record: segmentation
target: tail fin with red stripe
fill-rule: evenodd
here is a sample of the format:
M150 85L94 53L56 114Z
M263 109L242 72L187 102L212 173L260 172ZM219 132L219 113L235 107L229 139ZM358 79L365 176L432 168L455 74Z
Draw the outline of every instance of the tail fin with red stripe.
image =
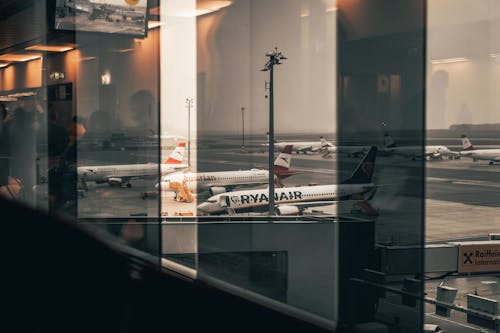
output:
M163 162L165 164L181 164L183 160L185 151L186 149L186 143L184 142L179 142L176 148L173 150L168 159Z
M461 136L463 148L464 151L475 150L475 149L472 144L470 140L467 136L468 135L462 134Z
M280 178L284 178L289 176L295 173L296 172L290 169L290 165L292 154L293 145L288 145L283 148L283 149L281 153L279 154L274 163L274 167L275 175L279 177Z

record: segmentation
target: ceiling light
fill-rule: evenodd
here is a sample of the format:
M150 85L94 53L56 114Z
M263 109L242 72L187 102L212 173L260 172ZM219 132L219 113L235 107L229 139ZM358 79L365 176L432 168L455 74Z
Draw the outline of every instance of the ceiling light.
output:
M26 97L33 96L37 95L37 93L33 91L29 91L25 92L15 93L7 95L9 97Z
M10 63L0 63L0 68L7 67L9 64Z
M74 46L70 45L36 45L25 48L26 50L35 51L58 52L64 52L69 51L75 48Z
M431 62L433 65L438 64L453 63L458 62L462 62L469 61L469 59L464 57L458 57L456 58L451 58L441 59L431 60Z
M18 99L14 97L4 96L0 96L0 102L13 102L18 100Z
M30 61L36 59L41 58L41 54L36 53L24 54L17 54L9 53L11 54L6 54L0 55L0 61L19 62L23 62Z

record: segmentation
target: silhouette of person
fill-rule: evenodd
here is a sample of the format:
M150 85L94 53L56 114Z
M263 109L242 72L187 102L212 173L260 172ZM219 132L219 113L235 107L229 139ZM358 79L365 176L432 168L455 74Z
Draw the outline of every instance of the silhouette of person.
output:
M71 146L70 138L70 134L66 127L62 124L64 118L61 114L62 110L55 105L50 105L48 115L48 146L49 168L49 210L52 212L64 212L65 209L69 214L77 212L70 209L75 205L76 195L76 183L73 185L73 177L76 182L76 172L71 170L71 162L67 158L67 153Z
M10 168L11 152L11 143L9 129L10 121L8 118L8 112L6 106L2 103L0 103L0 196L9 199L17 199L21 198L23 185L21 179L11 176Z

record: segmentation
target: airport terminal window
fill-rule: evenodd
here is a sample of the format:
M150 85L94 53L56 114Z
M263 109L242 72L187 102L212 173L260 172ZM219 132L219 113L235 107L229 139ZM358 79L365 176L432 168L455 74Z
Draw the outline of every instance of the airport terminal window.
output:
M427 20L427 91L426 116L428 160L426 164L426 274L429 278L424 287L430 298L442 300L468 308L486 309L471 302L470 298L481 297L485 302L498 301L498 263L490 256L499 250L494 240L499 231L498 206L499 201L497 171L500 117L498 112L500 76L499 57L500 47L499 43L500 5L497 1L460 1L429 1ZM466 327L472 332L494 327L493 321L480 322L471 317L465 318L457 311L451 311L448 317L437 316L432 306L428 305L425 310L427 322L451 331Z
M159 133L159 28L159 5L157 1L135 1L128 4L123 1L49 0L32 2L11 1L2 5L2 23L0 84L2 107L6 112L2 125L3 166L2 193L54 214L61 214L83 225L99 226L116 235L126 243L157 255L159 251L159 195L155 186L159 173L160 144ZM165 148L172 152L177 143L171 142ZM15 42L8 36L16 36Z
M494 299L498 267L469 267L469 248L483 246L484 253L496 253L492 243L479 243L498 236L496 167L498 62L500 55L497 32L500 9L496 0L411 1L287 0L146 0L134 1L55 0L24 2L13 0L0 5L0 42L1 180L0 194L52 213L62 213L82 225L99 228L119 237L121 242L157 256L163 266L329 328L354 326L366 321L404 332L420 331L423 321L453 330L422 302L423 297L437 298L438 284L459 289L455 304L466 304L467 293ZM269 207L269 159L274 170L274 206ZM468 324L466 319L452 313L451 320L459 326ZM269 113L273 109L274 131L269 132ZM474 270L488 275L463 277ZM275 155L268 159L271 139Z

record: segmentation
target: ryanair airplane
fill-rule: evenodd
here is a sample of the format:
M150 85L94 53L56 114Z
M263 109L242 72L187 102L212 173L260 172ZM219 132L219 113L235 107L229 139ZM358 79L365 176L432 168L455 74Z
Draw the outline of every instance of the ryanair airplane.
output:
M376 191L376 187L372 182L372 177L374 169L377 150L377 146L372 146L355 170L350 178L340 184L309 186L290 187L276 188L274 196L276 207L276 213L279 215L300 215L306 208L318 206L330 205L343 200L370 200L374 195ZM252 211L267 210L269 202L269 189L262 189L224 193L213 196L203 203L198 206L198 210L206 214L214 215L232 212L247 212Z

